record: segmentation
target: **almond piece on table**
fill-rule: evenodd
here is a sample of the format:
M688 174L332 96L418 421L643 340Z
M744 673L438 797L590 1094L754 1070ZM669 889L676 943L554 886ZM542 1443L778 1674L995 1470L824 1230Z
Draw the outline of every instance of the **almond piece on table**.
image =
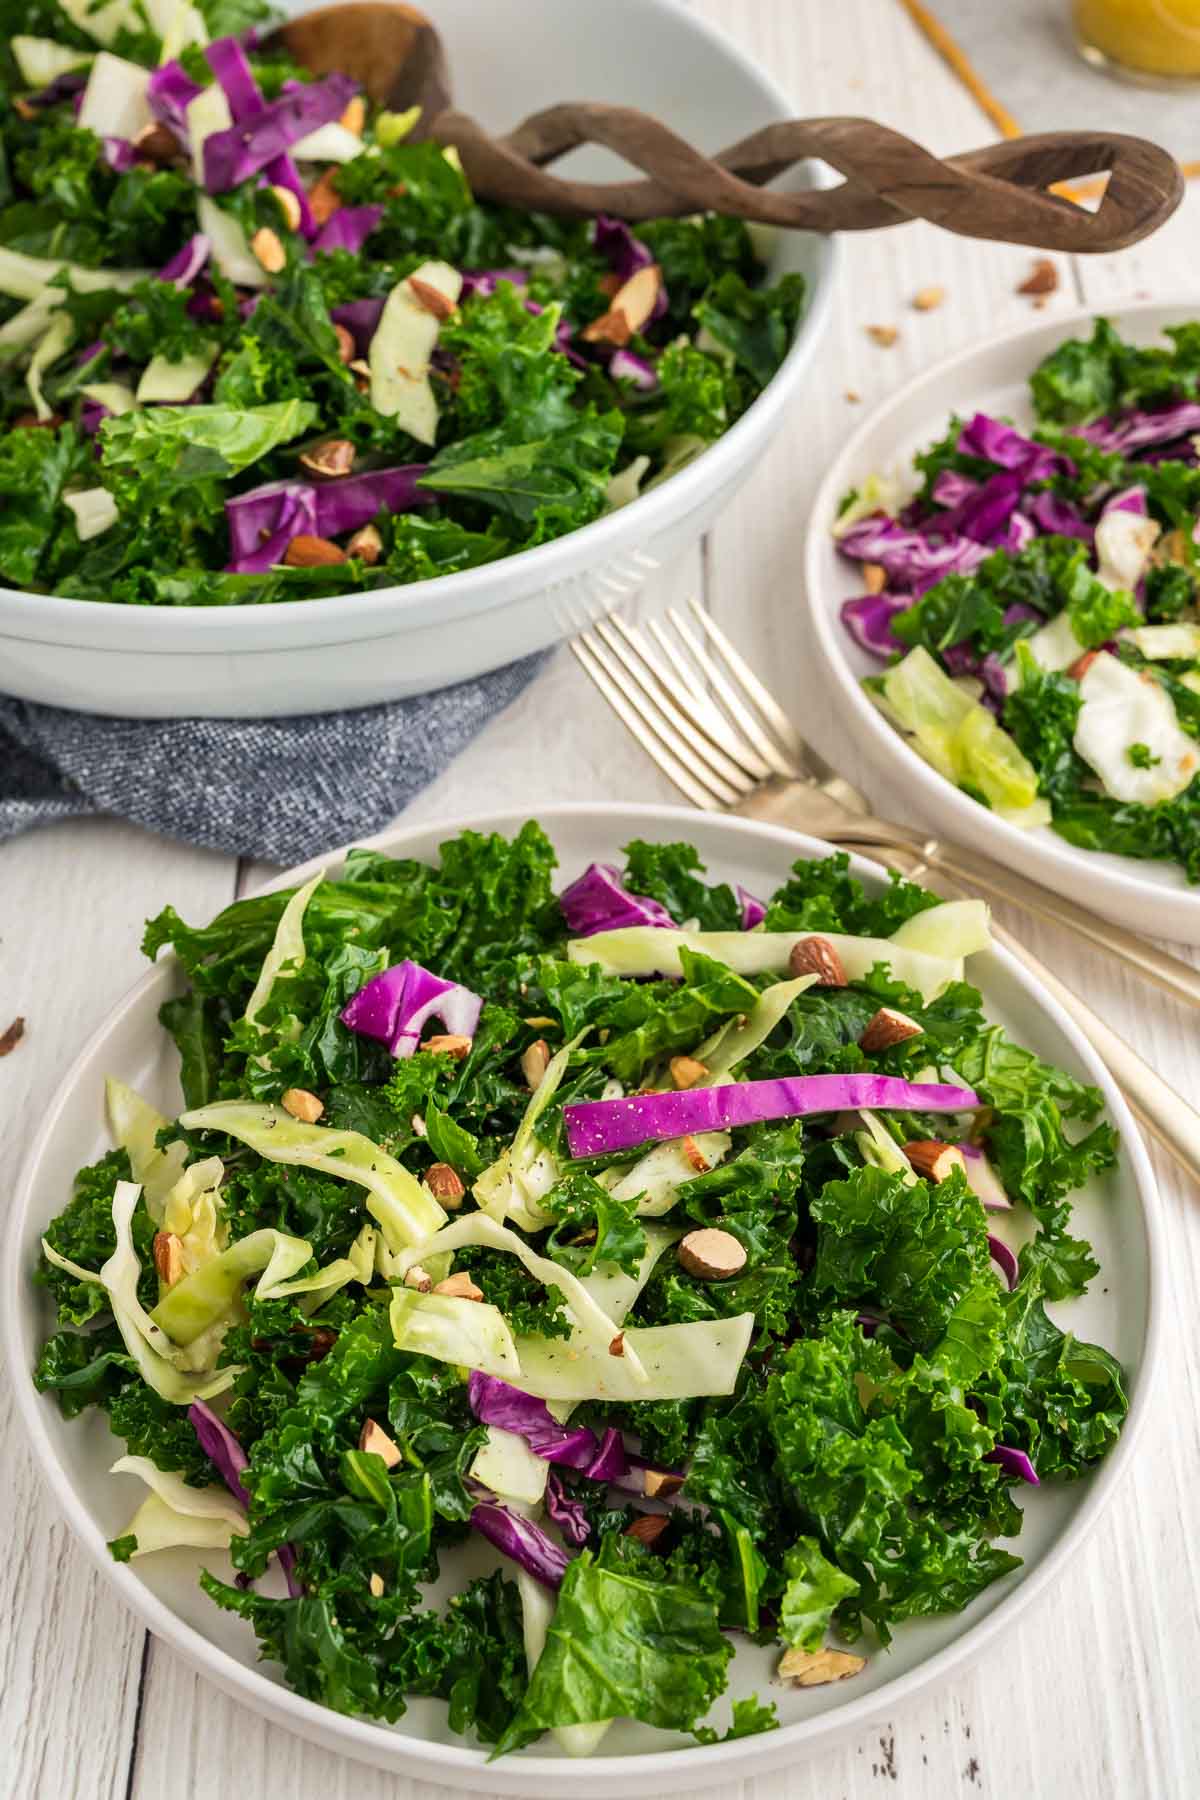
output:
M908 1016L897 1010L886 1006L880 1008L868 1023L858 1041L860 1048L869 1054L877 1053L914 1037L923 1035L923 1028Z
M708 1227L688 1232L677 1246L678 1261L687 1273L704 1280L723 1280L738 1274L746 1265L747 1253L740 1241L730 1233L717 1228Z
M320 1099L308 1090L292 1088L285 1091L281 1097L281 1104L284 1110L297 1120L308 1123L316 1123L323 1115L325 1108Z
M696 1085L709 1072L707 1066L696 1058L685 1055L678 1055L670 1058L669 1067L672 1080L676 1089L687 1089Z
M879 347L889 348L895 345L899 336L898 328L893 326L873 324L865 327L867 334Z
M6 1056L12 1052L24 1036L25 1026L25 1019L18 1015L0 1035L0 1057Z
M356 454L355 446L348 440L332 439L311 446L300 453L299 460L302 466L317 475L335 478L347 475L352 471Z
M383 540L377 528L372 524L367 524L354 533L347 543L347 554L371 566L379 561L383 551Z
M669 1527L671 1522L669 1514L641 1514L629 1524L624 1535L635 1539L647 1547L653 1546Z
M286 254L278 235L268 227L262 227L254 233L250 240L250 249L266 273L275 274L281 272L286 265Z
M464 1271L452 1274L432 1288L435 1294L475 1301L482 1301L484 1297L482 1290L474 1283L469 1274Z
M523 1053L520 1060L522 1072L531 1091L537 1089L545 1075L551 1058L549 1047L544 1039L536 1039Z
M455 1210L460 1206L465 1194L464 1183L452 1166L443 1162L433 1163L424 1176L425 1184L436 1199L449 1210Z
M916 1173L923 1178L938 1183L948 1178L956 1169L965 1172L965 1161L961 1150L956 1146L937 1140L916 1140L903 1144L903 1153Z
M1055 263L1048 258L1039 258L1034 261L1029 277L1016 288L1018 293L1031 296L1044 296L1056 291L1059 286L1059 275Z
M779 1677L795 1686L806 1687L827 1684L854 1676L864 1668L866 1659L849 1653L825 1648L816 1652L808 1652L798 1649L790 1649L785 1652L778 1666Z
M183 1276L184 1269L181 1239L172 1233L160 1231L155 1234L153 1242L153 1254L156 1271L161 1281L168 1287L172 1286Z
M380 1456L388 1468L393 1468L402 1461L402 1453L396 1443L373 1419L367 1418L361 1429L358 1446L360 1451L372 1453Z
M298 534L288 545L283 558L285 565L293 567L313 567L338 565L347 561L346 556L339 546L329 540L311 534Z
M472 1039L458 1034L435 1034L422 1042L420 1048L431 1053L448 1055L457 1060L463 1060L469 1054Z
M647 1469L644 1473L644 1491L647 1497L664 1499L679 1493L684 1483L684 1475L675 1472Z
M887 585L887 573L882 565L874 563L863 563L860 568L866 594L875 595L884 591Z
M935 285L920 288L913 296L912 303L914 310L925 312L935 310L944 303L946 296L946 291L944 287Z
M796 940L789 955L789 971L795 977L807 974L816 974L818 986L845 987L849 983L844 966L834 945L826 937L815 935Z

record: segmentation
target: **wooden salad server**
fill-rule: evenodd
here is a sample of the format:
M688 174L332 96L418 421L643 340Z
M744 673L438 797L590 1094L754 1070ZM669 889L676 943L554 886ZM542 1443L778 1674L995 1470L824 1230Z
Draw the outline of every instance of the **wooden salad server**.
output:
M1174 212L1183 194L1182 172L1167 151L1142 138L1102 130L1052 132L1020 137L940 159L901 133L864 118L837 117L773 122L713 156L704 155L655 118L634 108L592 102L563 102L533 115L504 137L492 137L472 118L455 110L445 50L430 19L398 0L357 0L351 4L323 7L282 25L264 39L319 76L343 70L374 100L396 111L419 105L422 115L414 134L457 149L475 193L526 210L587 217L604 211L630 220L713 211L776 226L820 232L869 229L922 218L958 234L1064 252L1102 253L1124 248L1153 232ZM604 182L568 181L550 172L550 164L587 142L605 146L642 172L641 178ZM790 193L767 191L765 184L805 158L824 161L845 177L838 186ZM1108 172L1108 181L1095 211L1051 188Z

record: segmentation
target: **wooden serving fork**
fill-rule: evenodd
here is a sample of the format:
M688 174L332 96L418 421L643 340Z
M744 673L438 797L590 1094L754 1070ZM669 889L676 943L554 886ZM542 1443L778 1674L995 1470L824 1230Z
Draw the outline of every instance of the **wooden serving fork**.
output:
M552 104L499 138L452 106L450 73L442 42L429 18L398 0L357 0L354 4L325 6L281 25L264 40L318 75L342 71L358 81L369 97L395 110L421 107L415 134L457 149L475 193L526 210L585 216L605 212L633 220L713 211L773 225L817 232L872 229L922 218L961 235L1069 252L1102 253L1124 248L1156 230L1177 207L1184 191L1182 173L1169 153L1145 139L1107 131L1062 131L1022 137L940 159L904 135L865 118L836 117L774 122L710 157L651 116L632 107L584 102ZM588 142L604 146L641 171L641 178L604 182L563 179L549 165ZM825 162L845 177L839 185L788 193L767 190L766 183L809 158ZM1095 212L1052 190L1063 183L1108 172L1107 186Z

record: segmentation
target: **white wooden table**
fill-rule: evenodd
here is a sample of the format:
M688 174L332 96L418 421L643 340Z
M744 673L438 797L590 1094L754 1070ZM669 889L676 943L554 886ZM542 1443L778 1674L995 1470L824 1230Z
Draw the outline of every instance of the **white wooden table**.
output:
M1159 1159L1174 1298L1167 1367L1137 1465L1089 1546L1053 1592L972 1669L866 1734L745 1786L747 1800L852 1800L886 1792L905 1800L1023 1796L1179 1800L1200 1793L1200 1711L1194 1702L1200 1653L1200 1594L1195 1537L1200 1397L1200 1199ZM217 1800L223 1796L435 1800L443 1793L340 1761L241 1710L138 1628L84 1563L40 1488L5 1397L0 1397L0 1458L11 1537L0 1551L0 1794L19 1800ZM912 372L958 345L1022 320L1032 303L1014 292L1032 257L911 227L849 239L834 317L803 397L777 443L701 550L655 582L645 605L698 592L748 652L820 747L856 780L868 775L826 701L800 628L799 555L808 502L828 457L859 418ZM26 1040L0 1067L0 1153L10 1170L74 1048L139 972L140 921L170 899L192 920L211 914L265 872L162 840L109 820L38 832L0 851L0 1027L17 1011L29 1020ZM989 129L893 0L693 0L789 86L800 113L863 112L907 130L941 153L986 142ZM595 696L571 657L561 652L511 713L500 720L409 810L413 821L576 798L676 798ZM1105 968L1061 933L1029 929L1030 944L1185 1092L1200 1093L1200 1054L1194 1020ZM1156 240L1108 260L1063 262L1052 308L1200 292L1200 189ZM910 296L935 283L947 291L940 311L915 313ZM897 345L881 350L863 329L874 322L900 326ZM899 792L876 797L898 814L906 803Z

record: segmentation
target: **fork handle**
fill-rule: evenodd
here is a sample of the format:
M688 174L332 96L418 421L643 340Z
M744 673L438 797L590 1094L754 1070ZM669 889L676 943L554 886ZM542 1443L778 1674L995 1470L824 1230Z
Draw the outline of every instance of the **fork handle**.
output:
M1067 928L1181 1002L1200 1009L1200 971L1124 928L1103 919L1077 903L972 850L936 839L921 843L888 829L883 843L899 842L918 851L922 866L965 881L991 897L1011 902L1034 916ZM864 826L861 839L855 830L855 841L865 849L880 843L880 838Z

